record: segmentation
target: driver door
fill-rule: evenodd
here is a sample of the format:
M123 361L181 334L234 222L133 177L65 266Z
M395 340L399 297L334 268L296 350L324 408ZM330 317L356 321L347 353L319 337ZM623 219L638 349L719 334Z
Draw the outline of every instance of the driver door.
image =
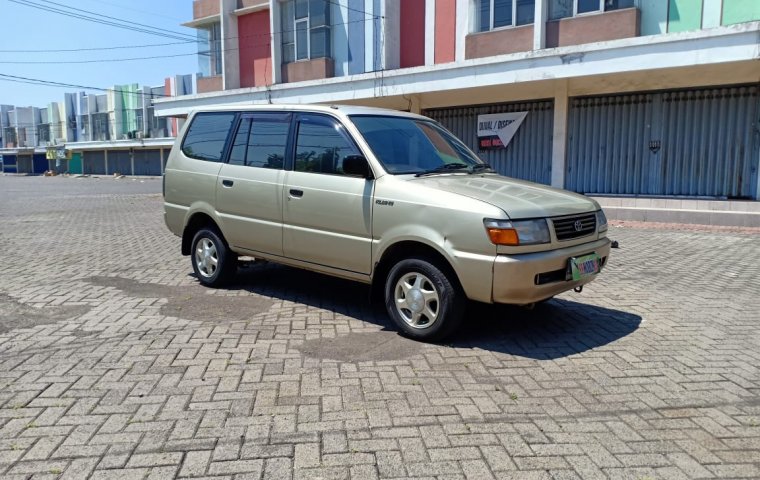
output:
M369 275L371 269L372 223L372 201L374 182L369 179L346 175L342 168L343 158L361 153L341 123L331 116L311 113L298 114L294 144L295 156L293 170L286 171L283 193L283 248L285 256L323 266Z

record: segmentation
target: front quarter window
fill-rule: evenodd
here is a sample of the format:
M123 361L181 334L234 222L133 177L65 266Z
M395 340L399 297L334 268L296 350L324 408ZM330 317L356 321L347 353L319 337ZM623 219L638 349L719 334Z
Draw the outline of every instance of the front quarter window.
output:
M347 135L340 123L326 116L305 114L299 119L296 146L294 171L299 172L306 172L337 175L345 175L343 168L343 162L348 156L355 155L359 153Z
M368 115L353 115L351 119L387 172L391 174L408 174L439 170L446 170L446 165L470 167L484 163L460 141L441 126L432 121L403 117Z

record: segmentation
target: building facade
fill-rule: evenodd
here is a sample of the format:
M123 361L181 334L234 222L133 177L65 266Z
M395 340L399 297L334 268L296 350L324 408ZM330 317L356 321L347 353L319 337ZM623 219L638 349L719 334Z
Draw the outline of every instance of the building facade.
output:
M38 174L51 170L61 173L110 175L117 173L128 175L160 175L173 140L182 125L182 119L155 116L153 102L157 98L192 94L195 90L196 75L177 75L165 79L164 85L152 87L135 84L115 85L102 94L64 93L62 101L49 103L45 108L0 105L0 172Z
M155 100L156 115L178 117L206 105L265 103L349 103L421 112L441 122L503 174L596 195L638 196L757 200L760 196L760 47L760 1L746 0L194 0L191 27L198 28L200 73L197 94ZM485 114L519 119L518 128L506 144L485 146L478 139L478 125Z

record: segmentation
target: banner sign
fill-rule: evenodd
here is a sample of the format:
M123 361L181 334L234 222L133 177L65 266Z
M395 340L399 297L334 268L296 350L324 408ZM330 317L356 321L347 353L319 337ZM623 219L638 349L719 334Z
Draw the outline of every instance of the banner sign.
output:
M523 122L529 112L512 112L506 113L478 115L478 144L480 150L489 150L506 148Z
M51 160L56 160L71 159L71 150L66 149L62 146L56 146L52 147L47 147L46 152L46 159Z

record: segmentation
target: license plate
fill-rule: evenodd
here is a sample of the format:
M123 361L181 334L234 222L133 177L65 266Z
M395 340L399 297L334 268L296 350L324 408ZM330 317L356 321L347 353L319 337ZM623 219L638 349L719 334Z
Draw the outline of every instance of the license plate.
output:
M600 261L600 257L595 253L579 257L574 257L570 258L570 267L572 276L572 280L577 281L592 275L599 273L600 269L599 265Z

